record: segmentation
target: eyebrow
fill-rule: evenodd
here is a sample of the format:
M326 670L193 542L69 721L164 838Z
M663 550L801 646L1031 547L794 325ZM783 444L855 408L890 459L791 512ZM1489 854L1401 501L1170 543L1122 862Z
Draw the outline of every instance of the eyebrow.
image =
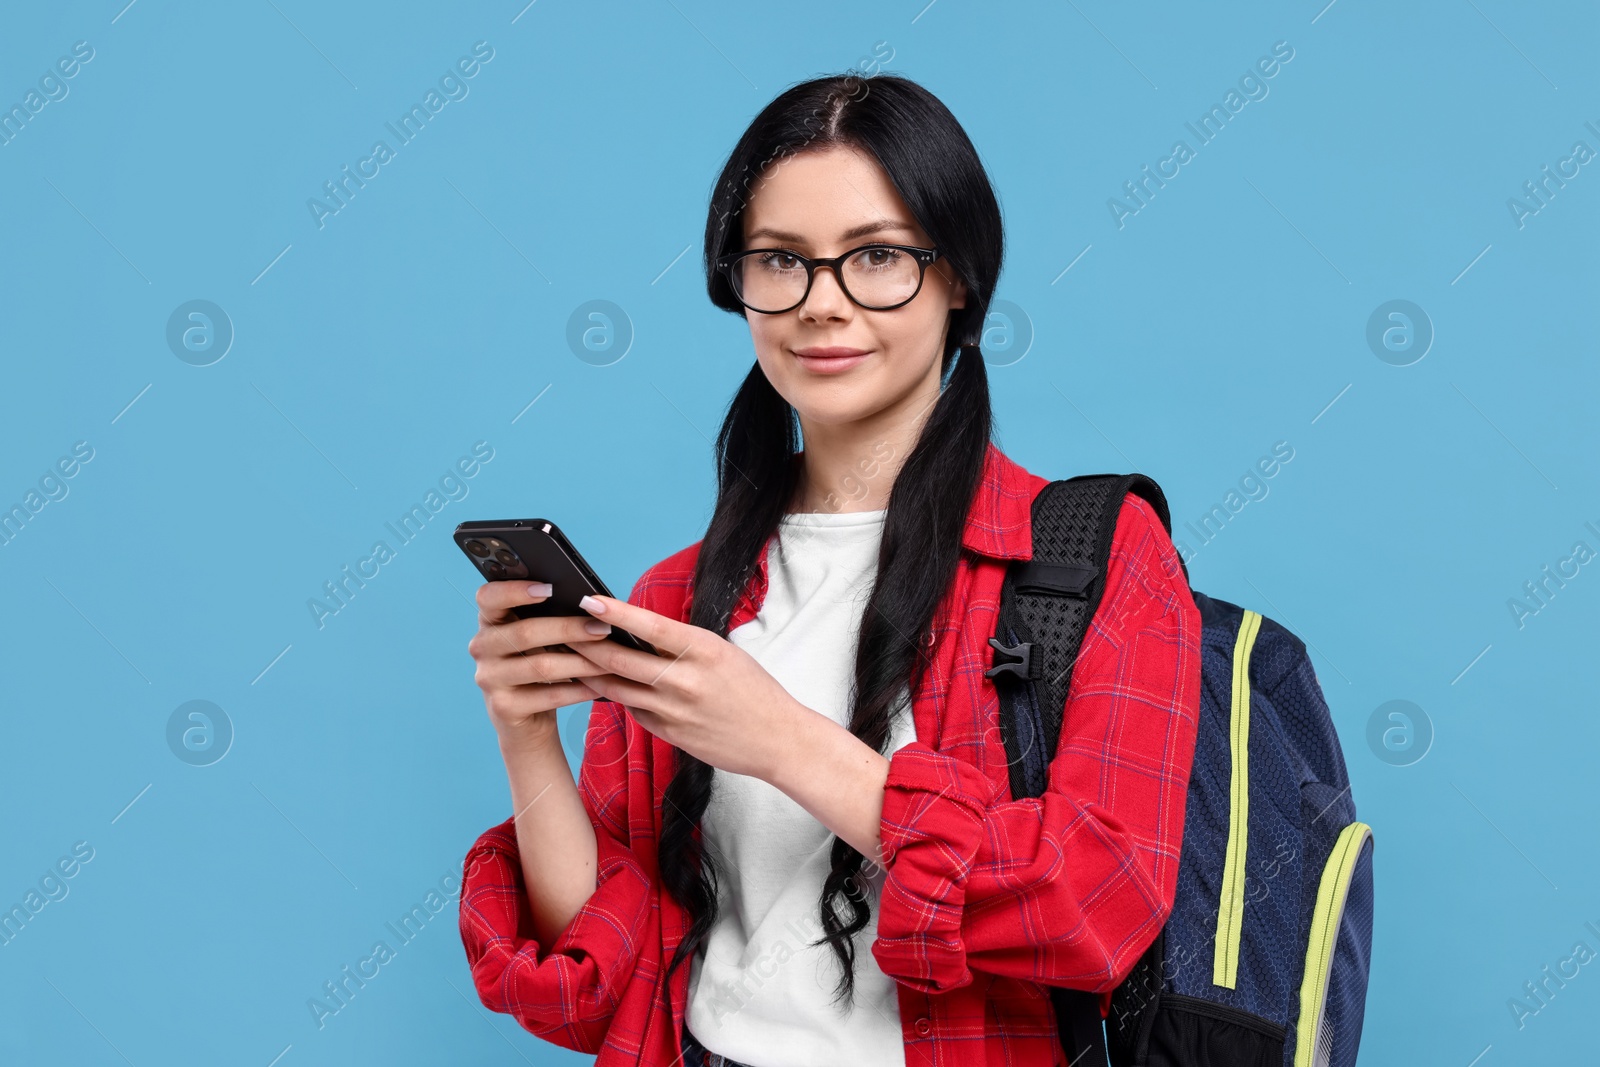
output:
M850 241L857 238L888 231L909 231L913 228L907 224L890 220L878 220L853 227L840 235L841 241ZM808 239L798 234L762 227L751 232L747 240L752 242L761 236L794 244L804 244Z

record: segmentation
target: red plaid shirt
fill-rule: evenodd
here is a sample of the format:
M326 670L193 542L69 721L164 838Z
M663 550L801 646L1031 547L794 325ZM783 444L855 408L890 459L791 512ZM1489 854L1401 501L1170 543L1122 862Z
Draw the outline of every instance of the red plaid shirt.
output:
M1102 1007L1165 922L1174 899L1189 773L1199 712L1201 621L1170 539L1150 506L1130 492L1122 504L1111 549L1105 596L1082 643L1065 710L1064 731L1043 797L1012 800L988 646L1007 563L1031 557L1031 501L1047 480L1024 470L991 444L964 530L961 562L932 622L930 671L912 699L917 739L891 756L880 828L886 873L872 955L895 981L908 1065L1064 1065L1046 983L1100 992ZM611 700L594 701L578 783L598 841L598 888L559 938L547 946L533 940L511 819L483 833L465 858L459 928L482 1003L553 1043L598 1055L597 1067L628 1063L666 1067L678 1063L690 968L681 965L663 996L659 977L686 929L685 914L657 880L662 798L673 769L673 751ZM634 586L629 601L685 621L698 542L649 568ZM766 552L736 606L729 629L754 617L766 593Z

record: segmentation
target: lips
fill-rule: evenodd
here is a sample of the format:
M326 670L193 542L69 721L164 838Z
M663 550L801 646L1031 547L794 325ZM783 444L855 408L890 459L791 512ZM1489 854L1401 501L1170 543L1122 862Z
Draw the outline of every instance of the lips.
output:
M863 362L870 353L866 350L840 346L818 346L795 350L795 355L801 366L818 373L838 373Z

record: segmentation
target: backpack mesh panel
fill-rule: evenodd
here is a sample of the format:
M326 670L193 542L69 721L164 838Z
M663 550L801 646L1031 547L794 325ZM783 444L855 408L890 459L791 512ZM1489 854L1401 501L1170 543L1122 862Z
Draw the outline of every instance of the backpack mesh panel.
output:
M1328 1067L1355 1067L1363 1022L1364 1002L1368 981L1373 923L1373 877L1372 862L1375 837L1364 843L1351 878L1337 940L1327 996L1325 1033L1330 1035Z
M1047 738L1060 737L1068 680L1064 677L1077 654L1067 655L1065 636L1078 627L1086 633L1089 602L1077 598L1056 596L1016 596L1012 625L1020 640L1035 642L1035 655L1042 655L1038 694L1041 724ZM1035 501L1032 556L1037 559L1094 559L1101 516L1110 504L1108 497L1114 486L1110 481L1042 490L1056 497L1051 507Z
M1301 763L1284 743L1272 705L1256 691L1251 696L1249 745L1249 802L1245 864L1245 900L1235 989L1213 985L1213 964L1231 805L1231 747L1232 656L1237 620L1229 628L1207 631L1203 641L1201 722L1185 817L1184 848L1173 915L1168 920L1167 964L1170 989L1244 1010L1281 1025L1287 1025L1290 996L1298 987L1305 942L1298 940L1305 849L1301 840ZM1251 656L1253 682L1257 652L1271 655L1273 638L1264 625Z

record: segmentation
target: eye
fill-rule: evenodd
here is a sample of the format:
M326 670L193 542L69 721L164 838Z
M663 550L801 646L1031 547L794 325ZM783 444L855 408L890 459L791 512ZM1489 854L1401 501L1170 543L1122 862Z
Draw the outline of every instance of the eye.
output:
M874 271L889 271L895 269L905 254L899 250L884 246L875 246L862 250L856 257L856 268Z
M776 272L792 271L800 268L800 263L797 257L791 253L781 252L766 252L753 257L759 267Z

